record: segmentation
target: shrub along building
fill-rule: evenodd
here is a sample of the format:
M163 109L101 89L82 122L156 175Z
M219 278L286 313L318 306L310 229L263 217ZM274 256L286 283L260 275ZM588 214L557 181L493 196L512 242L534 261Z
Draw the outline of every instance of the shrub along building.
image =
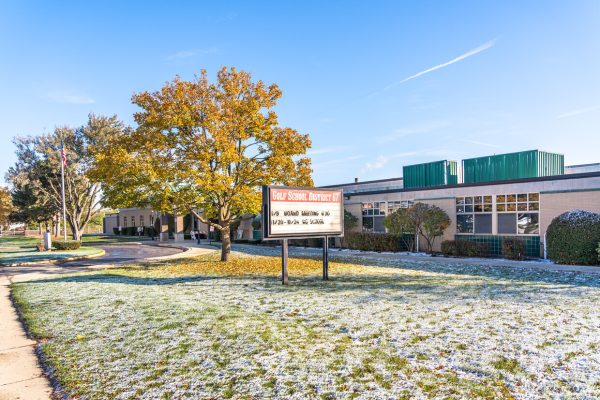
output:
M356 230L367 232L385 232L383 219L398 208L406 208L418 202L437 206L444 210L452 222L433 248L439 252L442 240L465 240L484 244L488 247L490 255L500 255L504 238L517 238L525 242L526 257L539 257L543 255L544 237L548 226L554 218L566 211L577 209L600 212L600 164L590 164L564 167L564 155L534 150L466 159L459 163L446 160L407 166L403 167L403 178L398 178L325 186L329 188L342 188L344 192L345 209L360 219Z

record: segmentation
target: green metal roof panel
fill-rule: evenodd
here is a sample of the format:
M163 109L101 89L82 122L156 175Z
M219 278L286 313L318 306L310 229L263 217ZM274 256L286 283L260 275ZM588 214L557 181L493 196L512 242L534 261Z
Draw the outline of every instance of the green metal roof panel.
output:
M545 176L562 175L564 172L564 156L560 154L546 152L534 150L520 152L496 155L475 158L463 160L463 183L470 183L489 182L496 181L540 177Z
M434 162L405 166L403 168L403 188L414 188L438 186L458 183L457 165L456 161L451 161L443 160Z

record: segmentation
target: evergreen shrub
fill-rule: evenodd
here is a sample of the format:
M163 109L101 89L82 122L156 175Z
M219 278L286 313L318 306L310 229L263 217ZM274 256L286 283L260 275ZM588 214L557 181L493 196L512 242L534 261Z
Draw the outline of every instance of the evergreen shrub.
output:
M58 250L75 250L81 247L81 243L80 241L72 240L56 240L52 243L54 248Z
M597 251L598 244L600 241L600 214L588 211L578 210L573 210L562 214L553 219L548 228L546 237L548 256L552 261L562 264L598 265L600 262Z

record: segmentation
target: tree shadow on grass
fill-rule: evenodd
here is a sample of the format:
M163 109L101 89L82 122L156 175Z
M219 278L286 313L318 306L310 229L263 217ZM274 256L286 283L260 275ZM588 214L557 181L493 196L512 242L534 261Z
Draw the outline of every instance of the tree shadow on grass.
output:
M584 285L564 285L534 284L525 281L517 282L496 282L492 280L483 280L475 276L466 276L456 277L448 275L409 275L400 273L396 275L346 275L334 276L328 281L324 281L317 277L309 277L305 276L291 277L289 286L282 286L278 277L270 275L234 276L203 275L162 277L151 277L129 276L107 271L100 273L82 274L29 281L24 284L65 283L88 283L145 286L173 285L196 286L200 291L206 288L202 285L209 281L218 281L218 284L246 292L249 296L268 293L277 294L287 293L312 295L317 294L341 294L353 295L359 301L375 301L379 298L393 301L404 302L419 295L428 301L466 301L497 300L531 304L548 302L548 298L560 298L581 299L588 298L590 288Z
M540 268L536 266L514 266L477 264L475 260L443 259L433 257L429 260L408 260L404 258L371 258L361 255L346 255L330 254L330 262L335 262L345 264L420 271L440 274L477 276L483 279L494 279L514 281L520 283L525 281L530 283L539 284L568 285L600 288L600 274L571 271L560 271ZM321 260L321 256L316 251L314 255L296 254L292 251L290 255L290 264L294 258ZM235 250L248 255L255 255L256 253L245 247L237 246ZM275 250L267 249L274 254L267 256L277 256Z

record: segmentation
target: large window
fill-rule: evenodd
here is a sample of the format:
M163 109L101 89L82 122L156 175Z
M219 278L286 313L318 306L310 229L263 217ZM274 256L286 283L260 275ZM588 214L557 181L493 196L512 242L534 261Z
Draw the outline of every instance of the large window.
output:
M388 215L401 208L408 208L413 206L414 205L414 201L408 200L404 200L400 201L392 201L388 202Z
M494 233L508 235L539 235L539 193L522 193L518 194L507 194L491 196L456 197L457 227L457 234L490 234ZM496 232L494 232L493 222L494 214L496 214L497 220Z
M456 200L457 222L457 232L465 234L492 234L492 223L493 201L492 196L474 196L472 197L458 197Z
M539 193L520 193L518 194L496 195L496 210L498 214L498 234L539 235Z
M140 226L144 226L144 215L141 215L140 218Z
M362 203L362 217L363 231L370 232L383 232L385 231L383 223L386 213L386 202L371 202L367 203Z

